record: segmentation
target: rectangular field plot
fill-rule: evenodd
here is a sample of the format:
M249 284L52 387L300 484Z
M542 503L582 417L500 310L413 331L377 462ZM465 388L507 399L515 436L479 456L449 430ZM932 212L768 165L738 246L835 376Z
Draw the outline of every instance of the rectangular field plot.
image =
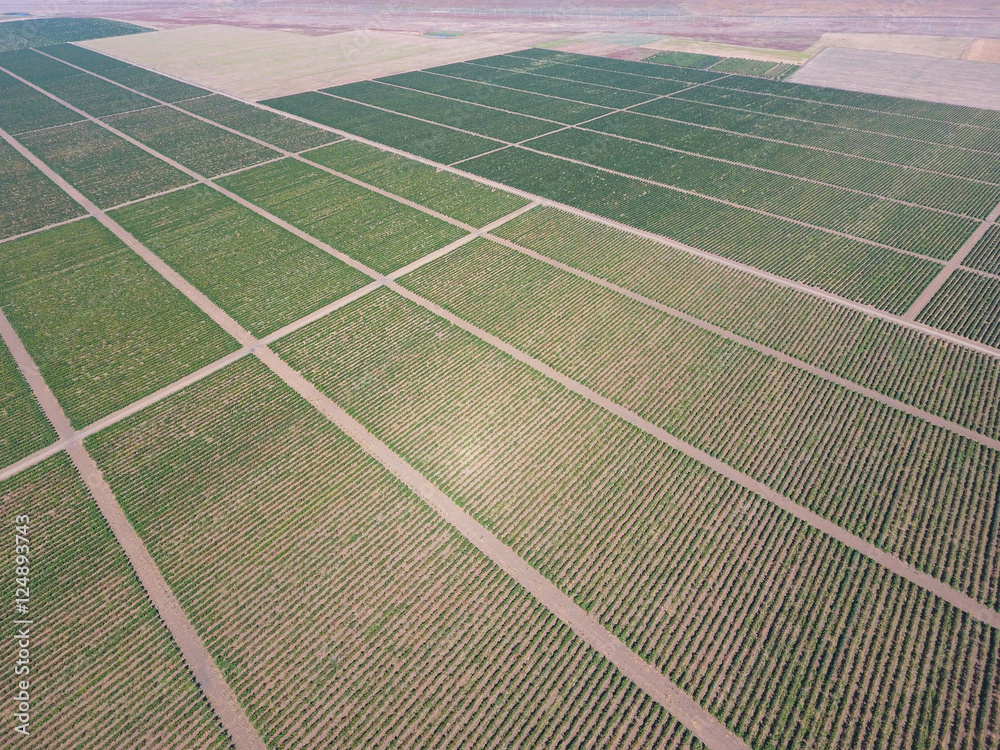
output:
M517 142L549 132L559 127L557 123L523 116L464 102L455 101L437 96L370 81L365 81L326 89L322 92L385 109L394 112L420 118L483 136L509 142Z
M728 160L926 206L984 219L1000 201L1000 186L844 155L663 119L621 111L587 124L586 128L668 147Z
M263 336L359 288L370 281L368 277L207 186L200 185L124 208L111 214L121 225L256 336Z
M541 66L528 59L505 56L501 59L491 58L472 61L477 64L495 65L500 69L526 73L531 73L552 78L608 87L643 94L646 99L677 93L693 84L684 81L626 73L567 64L544 62Z
M83 215L84 211L78 204L12 147L5 142L0 142L0 240Z
M631 75L679 81L690 84L700 84L720 78L719 74L687 68L668 68L640 61L634 61L538 48L532 48L510 53L511 57L524 58L551 64L563 64L610 71Z
M48 79L35 82L46 91L95 117L100 117L152 107L156 103L148 98L139 95L86 73L64 66L75 75Z
M918 317L919 321L995 347L1000 347L1000 280L957 269Z
M495 149L500 145L495 141L403 116L315 92L300 94L268 100L261 103L342 131L441 163L448 164Z
M705 69L721 61L726 58L711 55L679 51L668 51L655 54L652 56L644 59L643 62L674 66Z
M574 124L606 114L609 110L605 108L531 93L500 89L494 86L417 71L378 79L385 83L405 87L523 114L567 124Z
M993 437L1000 437L1000 360L926 335L746 273L732 269L657 242L552 208L536 208L496 229L493 233L558 261L611 282L888 395Z
M941 268L935 263L763 215L540 154L514 148L481 157L461 165L465 170L549 199L555 200L785 277L894 312L902 313Z
M265 142L278 148L296 152L316 147L338 140L340 136L309 124L223 96L215 94L180 103L179 106L187 111L218 123Z
M1000 129L1000 112L994 110L876 94L787 82L777 82L734 77L719 81L718 85L728 88L769 94L808 101L823 102L858 109L897 114L983 128Z
M388 273L462 237L466 232L454 225L298 161L289 159L222 179L219 184L380 273Z
M996 588L1000 585L1000 554L991 544L994 508L999 501L1000 454L697 327L508 248L480 238L403 278L403 285L495 335L737 469L851 531L997 608Z
M814 748L908 746L922 736L930 746L967 745L996 736L998 719L979 703L981 694L996 695L1000 679L991 666L998 644L989 627L966 618L938 600L780 512L776 508L438 318L386 290L380 290L277 343L280 355L435 483L594 616L753 745L795 749L806 735ZM939 680L940 674L970 674L969 681ZM930 698L942 713L931 716L921 709Z
M532 141L529 146L534 149L728 201L865 239L941 259L950 259L979 225L976 221L858 194L785 176L666 150L656 146L578 130L564 130Z
M963 262L965 266L995 274L1000 274L1000 225L992 225L987 231Z
M672 98L639 105L637 112L730 131L843 153L905 166L910 166L988 182L996 182L1000 169L1000 155L965 150L949 146L914 141L877 133L863 133L826 124L792 120L770 115Z
M151 29L124 22L99 18L72 18L60 17L29 19L7 23L0 25L0 51L14 50L60 43L147 32Z
M7 347L0 340L0 468L7 466L41 449L55 441L56 435L40 408Z
M192 182L187 175L91 121L85 121L58 128L39 131L21 136L20 140L26 147L100 207L107 208Z
M211 177L260 163L280 156L279 152L164 106L104 119L108 124L162 154L207 177Z
M74 426L81 427L152 392L238 348L236 342L94 219L88 219L0 245L0 304Z
M722 86L707 85L684 93L679 97L686 100L734 108L758 113L769 114L847 128L927 141L943 145L994 152L1000 151L1000 130L991 130L903 116L798 100L724 88L724 81Z
M413 494L254 358L248 358L88 439L89 448L268 747L414 747L559 746L587 736L597 747L700 748L677 723L453 530ZM286 638L290 621L295 623L296 637ZM206 565L220 574L205 578Z
M103 75L114 69L133 67L127 62L114 58L75 44L66 43L48 46L43 53L98 74Z
M56 126L81 120L83 117L27 85L0 72L0 128L14 135L36 129Z
M42 86L47 81L68 76L78 75L80 72L63 63L29 49L20 50L0 53L0 67L4 68L15 75ZM0 24L0 30L4 25Z
M141 747L226 749L232 746L184 663L172 638L151 605L125 557L65 454L59 454L0 483L0 505L12 526L16 516L28 515L26 535L30 541L30 644L31 746L42 748L99 747ZM9 574L0 585L5 602L14 602L14 576Z
M482 227L523 206L528 202L524 198L392 153L354 141L346 140L304 155L310 160L420 204L475 227Z
M631 106L648 100L649 96L640 92L624 91L612 87L592 85L527 73L505 70L485 65L466 63L456 63L438 67L430 68L426 72L490 84L547 96L612 108Z

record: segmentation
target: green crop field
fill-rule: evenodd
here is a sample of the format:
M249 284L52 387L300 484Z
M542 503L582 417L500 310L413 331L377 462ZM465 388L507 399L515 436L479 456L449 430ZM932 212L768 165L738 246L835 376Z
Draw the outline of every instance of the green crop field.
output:
M85 18L0 22L0 497L14 574L1 585L6 633L30 620L30 650L32 748L662 748L666 750L983 750L1000 747L1000 156L1000 111L789 83L792 64L653 50L645 33L548 40L545 46L616 50L603 56L532 47L453 63L476 39L444 28L391 50L391 32L359 35L341 51L369 72L350 71L322 46L349 38L301 40L309 60L266 48L298 31L224 30L225 8L210 27L172 29L84 48L71 41L129 27ZM232 32L253 48L257 76L197 36ZM444 45L404 72L408 46Z
M255 335L265 335L359 288L369 281L368 277L204 185L190 189L173 193L112 212L113 218Z
M223 186L351 257L382 273L393 271L463 236L465 230L298 161L284 160L220 180Z
M0 304L75 426L83 426L167 384L236 348L236 343L106 229L91 218L0 245Z
M13 550L15 528L29 551L30 589L28 617L30 634L30 672L18 675L30 683L31 707L30 741L41 747L142 747L226 749L231 746L183 662L174 642L158 617L99 512L65 455L52 458L0 483L0 500ZM10 573L0 585L4 600L13 604L16 582L13 558ZM12 703L16 690L8 690ZM13 664L15 650L8 649ZM17 630L12 624L8 638Z
M393 738L410 746L478 746L501 739L508 744L558 744L584 728L600 746L616 746L633 730L635 743L654 748L690 748L692 738L492 565L418 499L261 364L253 360L235 364L194 388L145 411L87 442L121 500L266 741L272 747L367 744L379 746ZM274 639L293 620L300 635L279 657ZM540 720L540 708L556 690L567 692ZM206 586L202 579L206 565L224 575ZM183 468L163 482L164 467ZM427 680L444 660L449 670ZM129 450L138 438L145 446L140 454ZM412 688L426 680L428 685L416 696ZM195 488L189 482L192 473L203 477ZM273 536L276 522L284 529L278 540Z
M0 24L0 52L31 47L40 47L74 41L147 32L152 29L119 21L97 18L41 18L15 21Z
M44 416L7 347L0 343L0 465L6 466L19 460L55 441L55 432Z
M408 199L472 226L480 227L495 221L527 204L526 199L394 154L348 140L344 141L307 153L306 158L317 163Z
M85 121L56 128L48 129L22 135L19 140L82 193L103 208L143 198L149 195L191 183L191 178L178 170L117 136L93 122Z

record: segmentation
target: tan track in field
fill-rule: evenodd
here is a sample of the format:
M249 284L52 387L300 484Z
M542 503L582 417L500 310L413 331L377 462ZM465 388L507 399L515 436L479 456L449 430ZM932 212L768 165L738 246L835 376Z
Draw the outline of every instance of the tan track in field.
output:
M522 49L550 37L538 34L494 33L473 34L444 38L413 33L361 30L318 36L308 36L282 31L268 31L221 25L201 25L143 34L141 42L121 37L89 41L87 47L179 78L246 99L258 100L475 58Z

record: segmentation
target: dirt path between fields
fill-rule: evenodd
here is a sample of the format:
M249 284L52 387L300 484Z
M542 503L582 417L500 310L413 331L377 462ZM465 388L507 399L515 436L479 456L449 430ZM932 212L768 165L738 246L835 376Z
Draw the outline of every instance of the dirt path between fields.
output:
M66 445L67 452L155 609L166 626L197 683L238 750L264 750L265 746L246 716L202 641L138 535L129 522L96 464L79 441ZM0 310L0 335L10 351L47 417L62 440L74 436L70 422L5 315Z
M959 249L946 265L917 298L903 316L906 320L915 321L921 312L951 276L959 267L967 256L983 237L993 223L1000 219L1000 203L993 210ZM994 277L991 273L986 275Z

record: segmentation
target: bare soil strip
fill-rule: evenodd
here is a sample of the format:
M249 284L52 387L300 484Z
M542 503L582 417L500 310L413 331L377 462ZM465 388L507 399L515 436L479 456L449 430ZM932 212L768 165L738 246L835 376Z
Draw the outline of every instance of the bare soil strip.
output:
M985 234L989 228L1000 216L1000 204L998 204L961 247L938 274L917 298L903 316L907 320L914 321L919 314L962 263L966 257Z
M488 234L489 239L566 272L665 313L721 337L752 349L830 382L945 429L992 449L1000 451L1000 440L989 437L963 426L900 401L793 357L770 347L766 346L615 284L524 247L504 238Z
M172 636L193 676L238 750L265 750L265 746L237 702L236 698L173 594L142 541L129 522L97 466L79 441L66 446L68 454L151 601ZM0 335L10 351L47 417L61 438L66 438L73 433L68 419L5 315L0 310Z
M878 548L874 545L795 503L786 497L727 465L708 454L684 442L621 406L552 369L543 363L532 358L484 331L462 320L434 304L406 290L387 277L383 276L296 228L272 216L267 212L215 185L209 180L184 167L186 173L235 199L260 215L288 229L320 249L349 262L355 267L407 298L436 314L452 322L494 346L499 348L542 373L642 429L648 433L701 462L723 475L757 493L793 515L877 562L891 571L924 588L978 619L1000 628L1000 614L992 610L930 575L920 572L900 559ZM162 274L169 281L177 277L184 285L177 287L198 305L207 304L209 308L203 308L208 314L213 309L221 313L220 324L238 339L251 346L260 343L200 293L188 284L154 255L143 248L153 258L168 272ZM485 227L448 246L451 250L488 232ZM545 201L522 191L512 191L540 204L560 205L550 201ZM143 149L170 163L175 163L147 146ZM665 238L633 230L637 234L663 242ZM409 270L430 261L426 256L410 266ZM494 227L514 216L509 215L487 226ZM586 211L574 210L570 212L590 218ZM788 286L810 288L785 280ZM909 324L922 330L928 327L907 321ZM62 179L55 176L58 184L64 185L72 190ZM31 154L18 143L19 150ZM84 116L90 118L86 112L76 110ZM496 184L488 180L479 180L487 184ZM606 220L605 224L612 226L617 224ZM867 306L853 305L861 310ZM113 224L112 220L105 216L105 220ZM734 268L741 264L730 263ZM135 239L131 238L135 244L141 246ZM431 164L436 164L428 160L421 160ZM465 174L458 170L452 170L459 174ZM366 143L364 139L353 138ZM47 174L52 172L46 166ZM888 316L894 320L898 316ZM31 156L36 162L38 157ZM710 254L704 254L714 259Z
M614 664L622 674L634 682L687 728L711 750L749 750L748 746L706 710L660 672L643 660L568 596L466 513L452 500L335 403L325 396L269 349L261 348L255 352L259 359L395 476L405 484L457 531L561 620L572 628L575 634Z
M1000 629L1000 612L995 611L928 574L919 571L899 558L881 549L817 514L799 505L771 488L682 440L595 391L583 385L485 331L393 282L388 282L387 286L406 298L529 366L533 369L660 440L666 444L763 497L791 515L871 559L893 573L923 588L976 619Z

